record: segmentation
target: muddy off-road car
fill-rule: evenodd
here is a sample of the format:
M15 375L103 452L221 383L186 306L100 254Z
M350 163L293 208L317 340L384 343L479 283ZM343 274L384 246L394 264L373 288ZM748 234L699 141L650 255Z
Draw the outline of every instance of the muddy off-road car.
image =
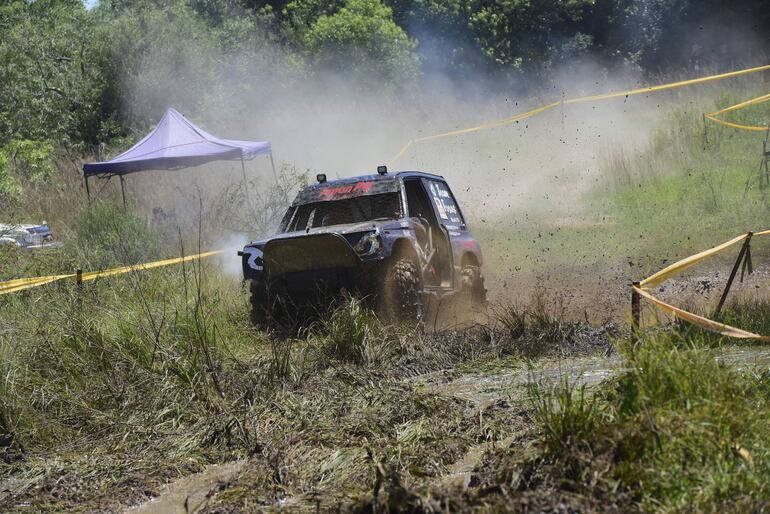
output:
M298 313L308 309L317 313L343 291L362 295L382 319L390 321L409 319L420 320L426 311L436 306L449 296L467 301L471 307L483 307L486 302L486 292L481 272L482 258L479 244L471 235L453 194L443 177L421 172L401 172L389 174L384 166L379 166L377 174L327 182L325 175L317 175L317 183L301 190L281 221L277 235L270 239L251 243L240 252L245 280L250 284L253 323L264 326L304 317Z

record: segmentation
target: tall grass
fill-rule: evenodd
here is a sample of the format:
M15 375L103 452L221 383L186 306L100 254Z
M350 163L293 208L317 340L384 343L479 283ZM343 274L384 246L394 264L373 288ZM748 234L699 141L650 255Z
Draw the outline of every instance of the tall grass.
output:
M664 250L675 245L684 253L741 232L770 224L770 216L765 208L768 191L766 186L760 187L759 170L764 134L733 129L702 119L701 112L710 112L753 96L759 89L745 91L745 98L724 94L710 101L701 101L694 105L687 104L670 112L645 147L639 152L609 154L603 166L608 182L592 194L592 208L611 216L615 223L612 245L640 247L638 254ZM770 119L770 114L764 104L724 115L734 121L753 124L764 118L765 125Z

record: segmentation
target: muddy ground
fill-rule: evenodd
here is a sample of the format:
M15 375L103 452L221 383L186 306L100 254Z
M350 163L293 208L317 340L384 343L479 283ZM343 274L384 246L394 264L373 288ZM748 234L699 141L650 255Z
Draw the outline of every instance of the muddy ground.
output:
M562 266L541 274L532 274L514 279L491 278L489 295L493 304L530 303L539 298L548 303L553 314L567 320L580 320L596 325L606 323L627 324L630 319L631 282L641 280L653 273L646 273L635 267L618 263L613 266L597 265L587 272L585 266ZM733 263L727 260L720 263L703 263L665 282L653 290L654 295L667 303L706 314L715 308L726 286ZM768 299L767 286L770 282L770 265L759 263L751 273L738 271L729 292L728 301L738 301L750 299ZM645 318L651 323L670 321L651 306L645 306ZM672 263L665 261L661 268Z
M447 466L444 474L427 478L421 486L426 498L434 497L422 504L438 511L450 510L499 509L535 512L624 511L623 503L595 505L552 484L518 491L512 484L509 490L496 474L495 466L502 460L522 462L521 474L529 472L523 463L537 451L538 433L532 423L526 399L528 387L534 383L542 387L556 384L567 376L578 384L593 388L623 370L623 361L613 350L604 334L593 333L594 340L566 359L553 354L525 365L506 366L503 362L486 369L457 369L428 373L409 378L408 382L437 395L461 400L468 405L467 414L481 421L484 417L494 418L495 413L505 412L506 431L492 434L481 444L470 446L459 459ZM273 503L264 498L254 503L230 502L254 487L260 474L256 469L264 464L257 459L242 459L219 465L210 465L199 473L174 480L155 489L157 495L124 511L133 514L204 512L237 512L244 508L280 512L334 511L345 505L345 510L369 511L369 505L330 504L327 498L312 494L286 496ZM770 350L764 347L732 347L712 351L714 359L738 370L770 369ZM454 497L456 502L443 504L434 498ZM498 496L501 487L503 491L503 504ZM260 493L252 491L257 499Z

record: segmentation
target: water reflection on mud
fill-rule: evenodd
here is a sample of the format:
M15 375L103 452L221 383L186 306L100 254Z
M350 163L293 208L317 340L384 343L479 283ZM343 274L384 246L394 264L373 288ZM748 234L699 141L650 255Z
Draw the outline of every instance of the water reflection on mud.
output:
M624 362L620 356L614 355L610 357L587 357L562 360L537 369L496 370L492 372L477 372L465 374L447 382L437 383L426 380L425 385L434 391L458 397L482 405L501 399L520 397L523 393L526 385L532 382L546 386L552 385L565 378L575 385L591 387L625 369ZM753 369L770 370L770 347L726 347L718 349L710 350L718 361L739 371Z

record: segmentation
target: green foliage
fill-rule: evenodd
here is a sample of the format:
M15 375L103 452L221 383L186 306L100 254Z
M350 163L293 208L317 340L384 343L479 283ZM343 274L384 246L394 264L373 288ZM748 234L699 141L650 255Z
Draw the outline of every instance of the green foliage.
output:
M377 0L346 0L343 6L333 14L324 14L318 17L304 36L304 44L313 57L324 66L337 70L353 70L365 73L373 72L380 78L406 78L415 76L419 62L412 52L416 45L392 19L392 10Z
M302 73L301 61L276 46L266 28L264 18L256 13L220 3L193 3L197 10L184 0L157 4L150 2L102 2L95 15L101 24L111 29L104 35L105 55L104 67L110 86L103 99L110 116L104 129L116 134L120 129L142 131L154 124L166 107L173 106L207 127L232 129L233 121L244 117L244 99L258 98L294 82Z
M575 493L593 497L602 505L608 492L629 502L622 510L667 511L690 510L700 512L756 510L770 492L770 438L765 428L770 411L767 400L770 393L770 376L765 369L728 367L718 361L718 353L708 349L713 343L698 333L658 333L645 335L637 345L620 344L626 360L618 376L592 391L563 382L552 389L530 386L530 399L545 451L536 459L551 466L550 472ZM770 312L766 304L761 311L754 306L749 309L766 325Z
M620 433L617 444L620 461L615 471L617 477L629 486L640 484L639 501L648 508L678 509L687 506L699 511L745 509L739 506L745 498L764 498L768 495L767 477L770 472L770 442L763 427L769 413L766 400L769 384L767 373L740 374L719 364L712 354L702 349L702 340L697 336L688 338L689 347L683 347L667 336L647 338L629 357L633 370L621 376L614 394L610 395Z
M0 82L6 86L0 101L0 146L12 140L51 140L60 143L105 143L146 129L171 102L215 128L222 120L241 115L242 105L232 98L253 98L303 82L330 69L354 80L358 74L390 87L425 72L438 70L462 81L479 72L497 78L546 75L558 65L574 65L586 57L597 57L608 67L632 64L651 70L685 64L704 66L735 56L747 62L763 48L743 37L740 28L749 24L760 34L770 23L770 17L761 1L743 0L735 8L715 1L669 0L583 0L532 2L517 0L434 1L430 0L176 0L172 2L105 0L88 12L78 0L12 1L0 4Z
M543 391L538 385L529 385L530 400L534 408L534 418L543 430L543 438L548 452L552 455L562 457L566 452L584 450L590 446L590 441L596 437L595 430L599 424L600 404L594 397L587 393L584 385L577 387L566 378L550 390Z
M334 310L329 318L321 320L313 328L325 353L334 358L346 361L369 364L383 360L387 355L388 346L392 344L385 328L371 311L367 310L362 301L354 297L348 297Z
M118 264L130 264L152 260L160 256L160 243L156 235L147 228L143 220L131 211L126 211L111 202L99 202L83 212L76 226L76 238L72 244L81 262L89 262L91 269L101 269Z
M3 86L3 93L0 97L0 146L13 139L93 141L100 114L99 99L104 86L99 59L99 42L95 35L94 17L84 10L82 2L75 0L42 0L34 2L14 1L0 3L0 82Z
M10 203L18 203L21 199L24 185L37 185L50 179L55 171L52 160L53 150L53 144L47 141L13 140L0 148L0 198Z
M592 35L581 32L581 23L595 3L591 0L528 2L517 0L511 0L479 5L469 17L468 24L482 48L485 55L497 65L516 70L537 71L574 58L590 50L592 46Z
M1 201L7 204L18 201L22 194L22 189L20 183L12 173L9 164L7 156L2 152L0 152L0 201Z

